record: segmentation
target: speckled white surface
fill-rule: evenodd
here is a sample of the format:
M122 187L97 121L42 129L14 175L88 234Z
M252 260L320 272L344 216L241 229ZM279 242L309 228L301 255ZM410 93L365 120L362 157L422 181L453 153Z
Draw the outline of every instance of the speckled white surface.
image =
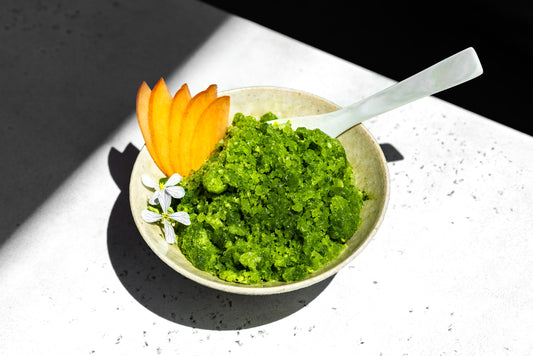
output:
M533 138L435 98L427 98L369 121L366 125L380 143L392 144L404 158L390 163L391 193L386 219L372 242L360 256L334 277L314 287L288 294L264 297L239 296L211 290L184 279L156 258L138 234L130 216L126 190L119 189L138 150L143 142L133 113L44 203L36 209L0 248L0 355L284 355L304 352L370 355L528 355L533 349L533 262L533 219L530 211L533 201ZM389 79L231 15L210 38L167 77L169 86L175 91L182 82L188 82L193 93L215 82L221 90L252 85L269 85L290 87L314 93L344 106L391 84Z

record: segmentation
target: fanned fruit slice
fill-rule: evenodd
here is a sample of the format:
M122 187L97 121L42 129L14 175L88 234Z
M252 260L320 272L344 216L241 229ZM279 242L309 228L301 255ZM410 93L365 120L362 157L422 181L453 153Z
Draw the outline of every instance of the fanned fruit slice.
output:
M195 128L200 116L207 107L217 96L217 85L211 85L205 90L195 95L189 103L184 114L183 121L181 127L180 139L177 144L181 159L177 161L177 172L183 176L189 176L191 169L191 153L196 150L196 145L193 141L193 135Z
M169 153L173 172L177 173L179 168L178 164L182 159L182 153L179 149L179 144L181 137L181 127L186 109L191 99L191 95L187 84L183 84L181 88L176 93L173 99L170 110L169 142Z
M198 121L192 137L193 139L195 149L191 153L191 170L198 170L205 160L213 151L216 145L223 137L227 129L229 112L230 100L229 96L222 96L214 100L203 112Z
M172 101L172 97L164 80L161 78L154 87L150 95L149 110L149 119L151 138L156 150L156 154L160 163L160 167L164 174L170 177L172 171L169 150L169 123L170 109Z
M136 108L138 123L140 127L147 149L157 166L158 166L161 170L162 166L157 155L155 145L152 139L152 135L150 127L149 118L149 103L151 94L151 90L145 81L143 82L139 88L137 95Z
M176 172L185 177L193 170L197 170L214 149L217 142L223 138L228 126L228 121L230 100L229 96L217 97L217 86L213 84L192 98L187 84L183 84L176 94L172 97L162 77L151 91L145 81L140 86L137 96L137 112L138 122L149 153L154 161L164 174L169 177Z

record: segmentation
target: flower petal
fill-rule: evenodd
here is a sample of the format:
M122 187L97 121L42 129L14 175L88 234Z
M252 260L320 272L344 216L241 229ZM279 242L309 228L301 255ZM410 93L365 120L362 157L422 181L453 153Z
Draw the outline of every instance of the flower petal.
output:
M174 198L179 199L180 199L185 195L185 191L183 187L179 186L173 186L165 188L165 190L168 194Z
M164 187L166 188L168 187L177 185L182 179L181 175L180 175L177 173L175 173L165 182Z
M165 240L170 244L174 244L176 239L175 233L173 228L169 221L168 222L165 218L164 223L164 228Z
M191 224L190 218L188 213L187 212L179 211L181 212L176 212L169 215L169 219L170 218L178 222L188 226L189 225Z
M164 193L163 192L162 190L156 190L150 198L149 200L149 204L154 205L158 204L159 196Z
M152 223L157 221L161 219L162 217L162 215L152 211L148 210L143 210L141 213L143 220L149 223Z
M141 176L141 180L143 184L147 187L154 189L158 188L159 186L159 184L154 180L146 174L144 174Z
M167 212L169 207L170 207L171 201L171 196L163 190L159 191L161 192L158 197L159 203L161 207L163 212L165 213Z

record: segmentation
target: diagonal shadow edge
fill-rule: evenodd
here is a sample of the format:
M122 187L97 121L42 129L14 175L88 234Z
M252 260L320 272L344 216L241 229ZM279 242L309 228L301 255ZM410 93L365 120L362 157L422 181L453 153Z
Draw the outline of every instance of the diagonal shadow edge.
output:
M0 31L0 80L11 85L0 88L2 95L0 140L7 149L0 151L0 161L6 169L1 170L0 175L3 185L0 195L2 202L0 209L0 249L17 230L61 185L97 148L101 146L135 109L135 97L138 86L142 81L153 82L180 67L227 19L227 14L212 7L195 1L162 1L155 7L146 2L135 0L123 3L98 0L93 2L74 1L55 7L50 3L37 9L32 2L13 2L10 13L13 17Z

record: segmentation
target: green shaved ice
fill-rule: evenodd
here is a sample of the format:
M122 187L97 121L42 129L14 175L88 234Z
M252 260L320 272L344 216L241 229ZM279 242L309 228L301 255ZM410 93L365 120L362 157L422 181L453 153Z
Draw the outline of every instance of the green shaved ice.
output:
M194 266L227 281L250 284L272 281L298 281L335 259L345 247L345 242L351 238L361 223L360 214L366 195L354 186L352 170L342 145L319 130L292 129L289 124L277 125L259 121L252 117L236 114L227 134L203 166L180 183L186 190L185 196L174 203L173 210L189 212L191 225L177 227L178 243L181 250ZM276 119L270 113L262 119Z

